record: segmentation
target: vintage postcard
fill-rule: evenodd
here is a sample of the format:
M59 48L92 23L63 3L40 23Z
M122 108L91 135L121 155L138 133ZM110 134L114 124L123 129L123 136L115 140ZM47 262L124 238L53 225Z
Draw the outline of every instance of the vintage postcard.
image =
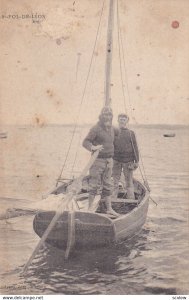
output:
M167 296L171 299L186 299L189 292L189 242L188 238L189 178L189 22L189 0L183 0L31 0L0 0L0 7L0 86L0 233L1 237L0 254L0 295L17 295L22 300L43 299L46 295L124 295ZM37 295L31 299L26 295Z

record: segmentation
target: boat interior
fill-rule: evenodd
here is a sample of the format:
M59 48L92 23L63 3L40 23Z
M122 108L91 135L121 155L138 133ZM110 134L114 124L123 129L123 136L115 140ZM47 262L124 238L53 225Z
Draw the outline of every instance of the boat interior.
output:
M139 205L143 198L144 198L146 191L143 185L138 181L134 179L134 189L135 199L129 199L127 196L127 191L124 186L124 181L120 181L119 186L119 190L117 196L118 197L112 197L112 208L120 215L129 213L132 210ZM87 176L83 178L82 187L76 198L76 208L77 210L86 211L86 209L88 202L88 196L89 176ZM102 214L106 214L106 209L105 204L102 199L99 202L101 190L100 192L99 190L96 197L95 196L96 202L95 204L94 202L94 208L95 206L94 212ZM61 193L65 193L67 188L72 182L72 180L66 181L68 182L65 182L54 191L53 194L57 195Z

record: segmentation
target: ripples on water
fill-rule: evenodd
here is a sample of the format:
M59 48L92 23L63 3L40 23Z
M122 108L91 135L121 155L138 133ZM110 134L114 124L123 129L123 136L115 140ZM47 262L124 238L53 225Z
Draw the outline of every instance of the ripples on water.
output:
M165 130L157 128L136 128L139 143L143 154L143 161L152 191L151 196L158 204L157 208L151 201L146 223L141 232L131 240L115 246L109 249L105 248L82 252L74 252L68 261L64 261L64 254L59 250L48 247L42 248L34 260L32 265L29 269L27 276L20 275L21 270L37 244L38 238L33 231L32 226L33 217L23 217L12 219L7 222L0 221L1 235L0 253L2 258L1 269L1 293L10 294L125 294L188 294L189 279L189 262L188 208L189 194L188 190L189 174L189 160L188 155L189 145L187 129L175 129L176 138L164 138L163 134ZM16 128L10 130L9 138L1 142L4 163L1 167L1 196L38 200L42 194L52 187L59 172L67 149L71 131L71 127L47 127L38 129L27 128L23 131ZM80 146L75 171L79 171L79 167L86 159L86 153ZM9 206L15 202L4 200L0 204ZM74 151L68 160L68 170L71 165ZM24 201L16 201L17 206L21 205ZM86 134L87 129L83 129L81 136Z

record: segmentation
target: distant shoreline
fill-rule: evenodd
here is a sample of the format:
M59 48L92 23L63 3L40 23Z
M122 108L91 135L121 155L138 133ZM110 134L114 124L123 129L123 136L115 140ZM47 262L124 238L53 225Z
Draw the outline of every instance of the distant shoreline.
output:
M178 124L131 124L129 125L133 128L154 128L165 129L169 129L171 130L176 129L189 128L189 123L188 125ZM12 124L8 124L4 125L0 125L0 126L2 129L0 132L4 129L2 128L13 127L23 129L31 127L31 128L56 127L72 127L76 125L72 124L44 124L40 126L33 125L27 124L16 124L18 125ZM78 123L77 128L82 127L87 128L92 126L95 124L79 124Z

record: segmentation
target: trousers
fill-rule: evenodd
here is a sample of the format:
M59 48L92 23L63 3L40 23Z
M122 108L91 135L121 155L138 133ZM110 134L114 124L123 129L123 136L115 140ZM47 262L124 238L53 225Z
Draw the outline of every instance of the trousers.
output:
M114 188L114 193L118 194L119 181L120 181L122 170L125 178L125 185L127 192L127 197L133 199L135 198L134 193L133 175L133 170L131 170L128 168L131 164L131 162L127 163L123 163L116 160L114 160L113 163L113 172Z
M111 179L112 173L113 163L113 159L111 158L97 158L92 166L89 171L89 176L90 174L89 181L89 195L93 196L97 194L101 194L101 198L104 198L111 195L113 190L113 183Z

